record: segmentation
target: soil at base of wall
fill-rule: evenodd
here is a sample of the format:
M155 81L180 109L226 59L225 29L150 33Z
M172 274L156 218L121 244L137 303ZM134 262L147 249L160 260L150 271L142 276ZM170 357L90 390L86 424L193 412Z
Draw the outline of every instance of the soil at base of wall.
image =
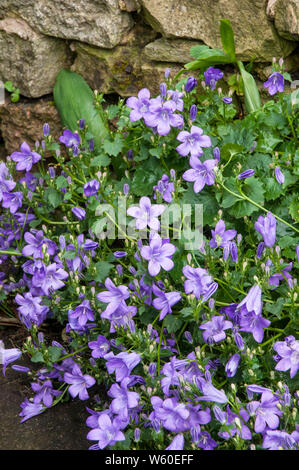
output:
M9 365L6 370L6 376L2 376L2 365L0 368L0 450L86 450L96 442L85 439L89 429L86 425L86 420L89 414L85 407L93 408L94 400L81 401L76 399L64 403L60 403L47 411L22 423L19 414L21 410L20 404L27 398L33 397L33 393L30 384L30 378L25 373L14 371ZM28 336L28 332L25 328L5 327L0 327L0 338L4 343L6 349L17 347L21 347L24 340ZM33 368L40 368L26 357L21 359L15 363Z

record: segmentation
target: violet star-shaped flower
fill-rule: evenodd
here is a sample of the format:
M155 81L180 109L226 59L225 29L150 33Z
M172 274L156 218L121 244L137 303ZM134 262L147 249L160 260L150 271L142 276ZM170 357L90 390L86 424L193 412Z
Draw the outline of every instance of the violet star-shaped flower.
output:
M66 129L63 134L64 135L59 137L59 141L65 145L67 147L78 147L80 144L80 138L77 132L73 133L70 130Z
M108 303L108 305L104 312L108 315L112 313L121 305L124 307L126 307L125 299L129 298L130 294L128 287L121 285L116 287L109 277L105 281L105 287L109 290L97 294L97 297L101 302Z
M172 313L172 311L171 307L177 303L181 298L181 294L178 292L172 292L166 293L158 288L157 286L153 285L153 293L157 296L153 301L152 303L155 308L161 312L160 315L159 320L162 320L167 314Z
M3 208L6 208L10 210L11 214L15 214L20 207L22 207L23 193L19 192L7 193L9 192L3 192L2 195L2 204Z
M39 287L44 291L45 295L49 295L50 291L58 290L66 284L62 281L68 278L68 273L57 264L53 263L45 267L45 276L41 279Z
M281 94L284 90L284 79L282 74L278 72L273 72L270 76L266 82L264 82L264 87L269 89L268 90L268 91L271 96L276 94L277 92L281 92Z
M256 433L263 433L267 426L272 430L277 429L279 425L279 416L282 416L283 412L277 407L279 400L274 396L272 392L267 391L262 393L261 402L255 401L250 402L247 406L247 410L251 415L255 414L256 416L255 425L254 429Z
M198 300L202 294L204 297L207 293L211 284L212 284L213 280L206 270L202 268L194 268L188 265L182 269L184 276L188 279L184 283L185 294L193 293Z
M184 122L183 117L178 114L174 114L177 108L176 103L170 100L163 103L161 99L157 98L158 99L153 100L149 107L150 113L144 117L146 125L153 128L157 129L158 134L162 136L168 135L172 127L179 127L183 126Z
M113 446L116 442L125 440L125 436L120 430L120 421L116 418L112 421L109 416L105 412L98 417L97 423L97 427L93 428L87 435L87 440L94 440L99 441L97 445L99 449L103 449L108 446Z
M225 320L225 316L213 316L211 320L200 325L200 329L204 330L203 337L204 341L208 344L213 344L217 342L221 341L226 338L225 330L233 328L232 322Z
M127 214L135 218L136 218L136 228L139 230L145 229L147 226L153 230L159 230L160 226L160 221L159 223L158 217L165 211L165 206L161 204L156 204L152 205L149 197L143 196L139 202L139 206L135 206L131 207L127 210Z
M75 364L72 369L72 373L66 372L64 375L64 381L70 385L68 390L71 396L74 398L78 395L80 400L87 400L89 397L87 390L97 382L94 378L87 374L83 374L78 364Z
M26 398L21 404L22 411L18 415L24 418L21 420L21 424L22 423L31 418L43 412L46 408L40 403L33 403L28 400L28 398Z
M174 262L170 259L176 250L175 246L162 239L157 233L151 238L149 246L142 246L141 251L140 249L141 256L149 262L148 267L149 274L152 276L156 276L160 272L161 268L169 272L173 268Z
M130 113L130 122L134 122L143 118L149 113L149 107L151 102L150 97L150 91L146 88L142 88L138 93L138 98L134 97L129 97L126 102L127 106L133 110Z
M106 361L106 366L109 374L115 372L116 380L118 382L122 381L125 377L129 376L133 368L140 362L141 358L139 354L133 352L131 353L126 352L122 352L115 356L112 351L104 356L104 358L107 362Z
M265 246L269 247L273 247L275 243L276 237L276 218L271 214L273 213L268 212L266 217L259 216L257 220L254 225L256 230L263 236L264 240Z
M212 240L210 240L209 244L211 248L215 248L220 247L225 248L232 239L236 236L237 232L236 230L225 230L225 224L224 222L221 218L217 223L215 227L215 230L212 230Z
M198 158L191 157L189 162L191 167L192 168L183 173L183 179L189 182L194 182L194 192L197 193L203 189L205 185L213 185L215 182L215 174L213 168L217 165L218 161L214 159L207 160L202 163Z
M84 194L88 197L92 197L90 196L96 195L100 187L100 184L98 180L94 179L93 179L84 184Z
M3 366L3 374L5 377L5 371L8 364L13 362L17 360L21 357L22 353L19 349L15 348L7 349L5 349L4 344L2 340L0 340L0 362Z
M209 147L212 145L210 137L206 135L203 135L203 130L196 126L192 126L190 132L186 131L181 131L178 135L176 139L183 143L176 148L178 153L182 156L187 156L189 153L191 157L200 157L203 153L202 147Z
M77 318L78 320L78 324L81 326L85 326L88 321L94 321L94 316L93 311L91 308L89 300L85 300L73 310L69 313L69 318Z
M106 355L110 348L110 343L108 339L105 336L99 335L96 341L90 341L88 344L89 348L92 350L91 354L93 358L97 358L104 357L105 353Z
M285 341L279 341L274 344L273 348L277 353L279 357L277 365L275 366L275 370L284 371L290 370L290 377L293 378L297 374L299 367L299 341L295 340L296 339L292 336L285 338Z
M58 390L53 390L53 386L51 380L46 380L43 384L37 383L32 383L31 386L32 389L36 394L34 398L34 403L42 403L48 408L52 406L53 400L53 396L55 397L59 396L62 392Z
M130 391L128 391L127 386L131 378L127 377L122 380L121 385L114 384L109 388L108 395L113 398L114 398L110 404L110 408L113 413L118 415L124 418L128 417L129 410L138 406L138 403L140 398L138 393Z
M13 181L10 176L9 171L4 162L1 162L0 165L0 203L3 198L3 193L8 193L14 189L17 183Z
M213 90L215 89L217 81L219 80L223 77L224 73L219 69L211 67L209 67L204 73L205 83Z
M41 155L35 152L31 152L31 150L29 146L26 142L23 142L20 148L21 152L15 152L11 154L10 158L15 162L17 162L16 169L19 171L23 171L25 170L27 172L31 170L33 164L37 163L41 158Z

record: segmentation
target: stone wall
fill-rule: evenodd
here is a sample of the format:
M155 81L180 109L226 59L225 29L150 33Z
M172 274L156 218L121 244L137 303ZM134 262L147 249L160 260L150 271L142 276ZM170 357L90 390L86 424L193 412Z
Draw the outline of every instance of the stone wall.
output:
M229 18L234 29L238 59L245 62L254 59L257 78L264 80L271 69L272 58L284 58L288 71L295 72L299 69L299 0L0 0L0 80L5 81L9 80L20 89L21 101L12 105L6 96L6 104L0 107L0 131L4 140L7 154L16 150L22 141L27 139L31 144L40 137L42 123L48 121L56 134L60 131L57 115L51 95L58 71L62 68L68 68L82 75L93 89L97 89L105 94L116 93L123 97L135 95L141 87L146 86L154 93L158 92L166 67L174 73L190 60L189 51L194 44L206 44L211 47L221 47L219 31L219 18Z

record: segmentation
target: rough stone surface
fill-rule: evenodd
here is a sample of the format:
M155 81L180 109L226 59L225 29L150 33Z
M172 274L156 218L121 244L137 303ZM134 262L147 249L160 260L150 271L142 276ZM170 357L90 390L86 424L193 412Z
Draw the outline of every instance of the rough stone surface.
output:
M251 60L254 56L258 62L270 62L273 56L281 57L289 55L295 47L293 42L280 38L277 34L271 21L267 18L266 11L267 0L220 0L216 1L204 0L140 0L143 10L142 12L151 26L164 36L170 38L176 37L201 40L211 47L221 47L219 28L219 20L226 17L230 20L234 30L237 54L241 60Z
M69 66L70 62L68 58L68 48L66 44L63 40L48 37L36 32L23 20L15 18L8 17L0 21L0 80L4 81L11 80L15 86L19 88L21 94L27 97L39 97L47 94L51 92L55 83L56 76L61 68Z
M190 55L190 51L191 47L198 45L202 45L204 43L201 41L197 41L178 39L172 39L160 38L153 42L152 42L145 47L143 53L145 58L149 60L157 61L161 62L171 62L185 64L190 61L194 60Z
M57 139L61 134L62 127L58 113L53 103L49 100L44 99L36 101L25 100L25 102L11 103L7 101L5 105L0 107L0 130L5 143L5 147L8 155L19 150L21 143L25 140L32 148L36 141L42 139L43 135L42 127L44 123L48 122L51 134Z
M120 45L112 49L106 49L93 47L79 42L72 43L71 47L76 53L76 58L71 70L81 74L93 89L97 89L104 93L117 93L123 97L137 94L143 83L143 78L141 70L141 54L144 46L155 38L156 34L151 28L137 24L134 29L129 32Z
M278 0L274 7L274 23L279 35L287 39L297 41L299 40L299 0Z
M170 77L174 77L181 69L181 65L177 64L172 64L161 62L143 61L141 66L143 81L143 86L147 88L151 91L151 95L154 96L158 95L160 92L160 84L165 81L165 76L164 78L165 71L168 67L171 70ZM186 72L186 74L182 74L181 78L191 75Z
M3 11L9 12L21 17L27 21L33 28L46 35L85 42L101 47L112 48L118 44L123 36L134 25L133 20L130 14L120 10L118 0L6 0L1 0Z
M293 53L286 58L284 60L284 69L285 71L290 73L293 79L295 80L294 75L295 72L299 70L299 46ZM266 81L271 74L272 72L272 63L267 64L263 63L256 63L258 64L254 64L254 72L262 81Z

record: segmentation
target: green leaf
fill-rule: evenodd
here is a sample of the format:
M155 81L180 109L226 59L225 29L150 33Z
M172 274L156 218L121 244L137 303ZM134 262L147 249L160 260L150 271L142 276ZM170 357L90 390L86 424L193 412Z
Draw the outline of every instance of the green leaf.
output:
M108 276L112 268L114 268L114 265L105 261L102 260L102 261L97 262L95 266L96 268L96 275L94 279L97 282L101 282L105 280Z
M59 192L55 189L51 187L47 188L44 194L46 199L49 203L54 209L58 207L61 204L62 200L62 196L60 192Z
M232 63L236 61L234 34L230 21L227 19L221 19L220 22L220 32L223 49L226 54L230 57Z
M103 147L106 153L111 156L117 156L122 150L124 143L124 139L118 134L116 134L116 136L114 140L113 141L106 139L104 142Z
M90 164L91 167L97 166L100 167L104 167L109 165L111 161L111 158L104 154L103 154L95 156L91 159Z
M181 319L175 316L171 315L167 315L165 318L164 323L164 325L167 329L168 333L174 333L179 330L183 323Z
M57 76L56 83L53 91L55 104L58 110L62 124L73 132L78 129L78 121L81 119L85 119L89 132L93 135L96 146L100 146L102 139L108 135L108 130L105 125L103 120L97 111L94 105L94 95L91 89L83 78L79 75L66 69L62 69Z
M267 303L265 309L266 311L271 313L277 317L277 318L281 318L281 314L284 302L284 298L280 298L273 304L271 304Z
M38 362L44 363L45 362L43 356L42 352L38 351L36 351L31 358L31 362L37 363Z
M258 110L261 106L261 102L259 93L254 77L250 73L246 71L242 62L238 61L237 63L242 76L244 86L244 90L245 102L246 108L249 113Z
M289 213L293 219L296 223L299 223L299 205L298 196L296 195L292 201L289 208Z
M14 91L15 87L14 87L12 82L10 81L6 81L4 84L5 89L9 92L12 93Z
M231 63L231 59L225 54L224 53L220 54L218 53L208 57L196 60L189 63L185 64L184 68L188 70L206 69L207 68L214 65L218 65Z
M57 361L61 355L62 353L62 349L60 347L54 346L49 346L48 348L49 356L51 360L53 363Z
M68 185L67 179L62 175L58 176L55 180L55 184L57 189L66 188Z

